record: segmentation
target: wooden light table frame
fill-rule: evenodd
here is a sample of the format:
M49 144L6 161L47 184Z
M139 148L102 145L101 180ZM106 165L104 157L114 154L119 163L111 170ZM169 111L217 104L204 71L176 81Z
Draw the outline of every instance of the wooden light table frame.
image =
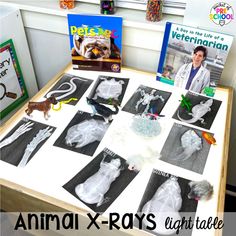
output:
M3 178L0 179L1 203L1 209L7 212L74 212L78 212L82 217L83 215L86 222L86 211L83 209L76 206L39 192L20 185ZM224 212L224 208L227 167L229 147L230 130L232 109L233 89L229 87L221 87L217 89L227 93L228 102L227 105L227 117L224 131L224 146L222 155L223 159L221 169L221 177L219 187L217 209L218 212ZM54 83L66 72L71 68L71 64L67 68L59 72L53 79L49 81L47 85L36 94L31 100L37 100L50 89ZM5 132L9 127L13 126L18 122L20 117L24 114L27 104L26 104L12 117L1 127L0 131ZM145 235L146 232L138 230L128 232L131 235ZM119 231L114 231L114 235L128 235L126 230L121 230ZM144 75L151 75L149 73L138 71L138 73L142 73ZM215 235L219 235L222 233L218 230ZM96 231L91 233L91 235L96 235ZM103 235L109 235L109 231L108 231ZM127 68L127 70L136 71L131 69Z

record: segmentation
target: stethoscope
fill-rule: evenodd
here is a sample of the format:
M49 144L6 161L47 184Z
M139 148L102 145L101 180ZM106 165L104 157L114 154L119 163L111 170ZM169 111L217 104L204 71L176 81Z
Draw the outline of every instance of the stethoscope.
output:
M2 88L0 92L0 100L2 100L5 96L10 98L15 99L17 98L17 94L16 93L8 92L7 91L6 86L2 83L0 83L0 85Z
M180 74L181 79L182 79L186 78L187 72L187 68L189 65L190 64L186 64L183 70ZM199 76L200 78L203 73L202 69ZM201 80L198 79L195 81L199 82Z

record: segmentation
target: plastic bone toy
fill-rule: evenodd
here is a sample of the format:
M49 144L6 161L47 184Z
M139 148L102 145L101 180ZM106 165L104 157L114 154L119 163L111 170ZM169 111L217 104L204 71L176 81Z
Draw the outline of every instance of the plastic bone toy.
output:
M122 92L122 86L124 83L124 81L122 80L117 81L113 78L109 80L106 79L108 78L100 78L103 80L98 86L96 90L96 92L93 98L93 99L97 99L97 97L101 97L101 98L105 99L114 98L112 99L118 100L118 98Z
M150 200L144 205L142 209L142 213L149 214L151 213L155 215L155 219L156 225L154 232L158 233L159 234L168 235L172 234L177 230L175 229L169 229L165 227L166 216L172 218L174 223L175 222L181 219L181 217L179 213L180 207L181 209L182 203L181 190L177 180L177 178L172 176L167 180L159 187L154 195L151 200ZM145 219L144 220L144 224L148 226L151 223Z
M80 123L69 128L66 136L65 141L68 146L72 146L75 142L76 145L75 148L82 148L82 147L95 141L101 141L105 133L109 126L109 124L99 120L92 119L90 120L86 120Z
M192 116L192 118L188 120L182 119L179 114L179 110L177 114L177 115L181 122L182 121L188 123L194 123L200 120L203 125L204 123L204 119L202 118L207 112L211 111L211 107L213 103L213 99L209 99L205 102L201 101L200 104L195 105L192 109L192 113L187 113Z
M150 107L150 105L151 101L158 100L156 99L161 99L162 102L164 102L164 98L160 95L155 95L156 90L154 89L150 92L152 93L146 93L145 90L142 89L138 89L137 92L140 92L141 96L140 100L137 101L139 102L137 102L135 107L136 111L138 111L139 105L142 104L142 105L146 106L144 112L145 113L147 113Z
M104 196L109 189L111 184L120 174L121 168L120 169L121 164L121 160L118 158L113 159L109 162L104 161L105 157L104 155L104 157L100 164L100 168L95 174L91 176L84 182L80 184L75 187L75 191L79 198L85 202L89 204L94 204L98 207L102 205L104 200Z
M183 149L183 151L179 154L172 158L172 159L177 160L184 161L188 159L197 151L201 150L202 148L202 139L197 135L195 131L190 129L191 130L187 130L181 137L181 145Z

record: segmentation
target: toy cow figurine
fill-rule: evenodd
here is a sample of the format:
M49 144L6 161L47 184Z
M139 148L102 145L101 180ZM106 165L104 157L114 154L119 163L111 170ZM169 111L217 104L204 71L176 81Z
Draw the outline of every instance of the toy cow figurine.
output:
M51 104L56 105L58 103L55 97L54 96L50 96L50 97L45 100L46 101L38 102L30 102L28 103L28 107L25 111L29 117L31 113L35 110L42 111L44 114L44 118L47 120L49 117L49 112L51 108Z

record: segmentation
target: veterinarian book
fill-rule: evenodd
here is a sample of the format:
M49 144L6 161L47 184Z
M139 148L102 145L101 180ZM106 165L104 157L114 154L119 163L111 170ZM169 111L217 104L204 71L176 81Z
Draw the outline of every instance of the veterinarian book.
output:
M216 87L220 79L233 40L233 36L201 29L183 25L167 22L166 25L157 73L157 80L198 93L204 94L211 97L214 96Z
M72 59L73 68L81 70L103 71L112 72L120 72L121 66L122 38L122 17L106 16L84 15L72 14L68 14L68 22L69 30L70 44Z

